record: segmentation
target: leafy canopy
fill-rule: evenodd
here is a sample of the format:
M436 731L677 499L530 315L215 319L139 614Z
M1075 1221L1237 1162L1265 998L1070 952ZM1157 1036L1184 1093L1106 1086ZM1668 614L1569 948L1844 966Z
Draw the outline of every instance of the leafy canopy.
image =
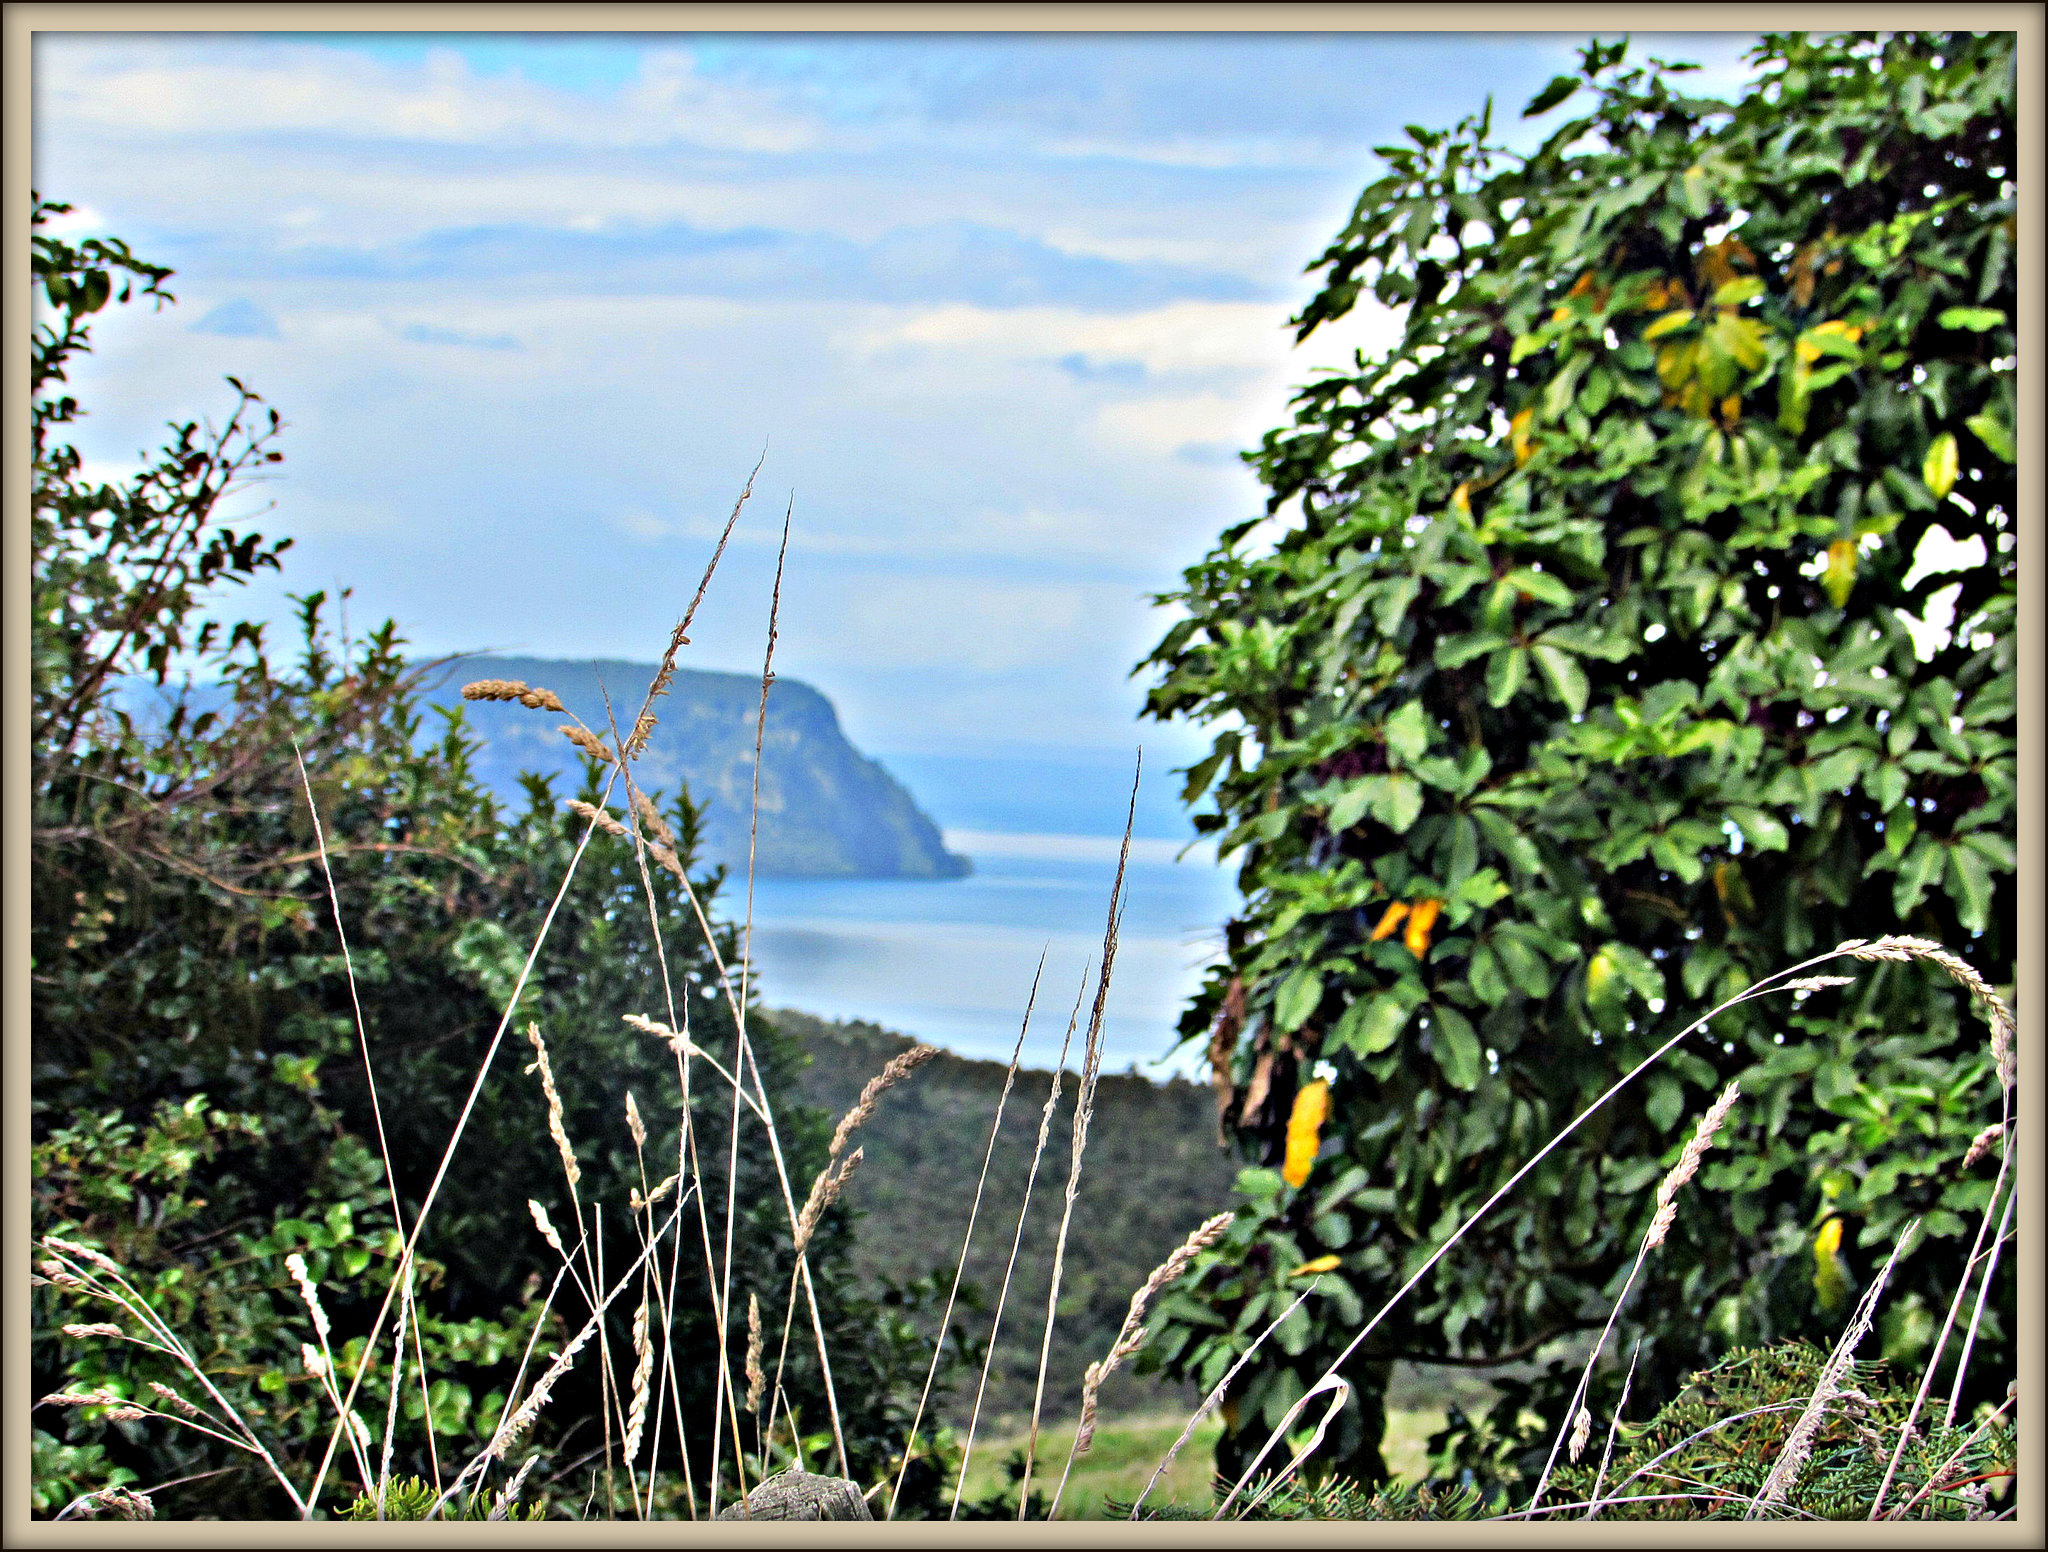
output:
M2012 979L2015 739L2013 36L2006 34L1767 36L1737 103L1686 96L1680 66L1628 67L1623 43L1595 44L1528 109L1580 108L1525 159L1490 142L1490 111L1444 132L1412 127L1317 268L1325 286L1294 322L1300 337L1364 304L1395 312L1399 344L1309 384L1251 461L1269 488L1268 519L1231 528L1168 601L1186 611L1153 652L1149 713L1218 727L1184 794L1241 867L1242 909L1181 1033L1206 1041L1248 1203L1203 1277L1163 1309L1151 1361L1212 1385L1325 1262L1333 1268L1232 1387L1221 1465L1242 1462L1393 1290L1472 1209L1619 1076L1714 1000L1845 938L1907 930L1957 946L1995 983ZM1886 1354L1906 1362L1927 1346L1991 1171L1959 1160L1998 1102L1978 1025L1917 965L1883 965L1850 988L1734 1010L1574 1135L1374 1332L1348 1373L1360 1398L1333 1430L1335 1465L1373 1481L1385 1364L1523 1358L1602 1321L1692 1119L1734 1077L1743 1099L1619 1328L1655 1395L1732 1344L1833 1336L1844 1290L1914 1214L1928 1217L1889 1294ZM1560 1361L1439 1443L1493 1475L1528 1469L1527 1407L1555 1430L1571 1380ZM1994 1299L1978 1363L1995 1374L2009 1333L2009 1291ZM1937 528L1976 555L1952 573L1915 564Z

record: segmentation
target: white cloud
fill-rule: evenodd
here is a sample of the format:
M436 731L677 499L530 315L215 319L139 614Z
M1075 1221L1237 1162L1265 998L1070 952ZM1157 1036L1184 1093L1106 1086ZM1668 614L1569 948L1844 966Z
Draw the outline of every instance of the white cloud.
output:
M989 675L1050 667L1063 661L1097 656L1103 621L1127 616L1133 608L1132 590L1101 584L1048 584L1005 582L958 576L883 576L853 578L837 584L838 607L830 613L838 657L853 667L868 669L914 669L937 667Z
M1150 375L1243 373L1267 370L1287 353L1272 302L1183 302L1117 314L1058 307L983 308L967 305L869 310L838 333L838 342L851 354L863 358L910 346L1007 363L1043 361L1072 353L1139 361Z
M238 39L214 48L191 41L72 33L37 40L38 95L70 121L139 136L289 134L337 135L363 140L495 147L544 145L587 150L688 145L730 152L780 154L819 144L823 127L813 115L791 112L769 92L702 78L685 51L650 51L637 82L610 98L593 98L505 76L477 77L459 52L435 51L422 69L312 46L270 42L252 49Z

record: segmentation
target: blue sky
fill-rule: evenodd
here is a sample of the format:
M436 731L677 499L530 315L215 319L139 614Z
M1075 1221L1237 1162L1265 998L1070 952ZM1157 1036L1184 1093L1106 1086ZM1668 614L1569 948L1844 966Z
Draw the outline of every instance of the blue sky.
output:
M36 187L79 208L72 229L112 231L177 271L175 309L108 318L78 386L92 413L80 441L100 469L130 461L170 417L226 408L223 373L241 375L286 417L285 464L256 498L266 531L294 536L285 587L353 586L352 625L392 616L419 649L653 658L694 586L711 538L764 446L757 496L695 634L695 666L758 670L779 519L795 493L777 668L832 695L854 739L873 753L1062 756L1146 747L1150 770L1188 759L1195 738L1134 720L1143 690L1127 673L1167 622L1148 602L1261 498L1234 454L1284 419L1289 388L1387 335L1370 311L1295 350L1284 320L1315 288L1304 275L1405 123L1443 126L1494 96L1496 124L1527 143L1518 111L1584 40L1567 34L1107 35L42 35L34 54ZM1741 79L1740 36L1639 37L1632 51L1704 61L1701 90L1728 91ZM245 600L255 614L281 612L281 588L264 584Z

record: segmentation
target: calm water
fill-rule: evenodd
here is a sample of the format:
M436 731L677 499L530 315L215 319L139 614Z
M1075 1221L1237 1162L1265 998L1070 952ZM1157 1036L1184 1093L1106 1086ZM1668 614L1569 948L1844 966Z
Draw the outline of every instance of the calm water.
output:
M1045 966L1024 1052L1026 1064L1049 1068L1056 1060L1085 975L1100 957L1118 845L1118 836L947 829L947 846L973 858L975 875L951 881L760 880L754 888L754 961L763 1001L828 1017L865 1019L972 1056L1007 1060L1016 1041L1041 953ZM1232 869L1216 867L1206 846L1175 862L1183 839L1134 839L1118 948L1105 1016L1104 1068L1196 1072L1195 1050L1162 1066L1175 1040L1174 1024L1215 950L1233 899ZM724 909L736 921L744 912L744 883L733 882ZM1084 1004L1070 1065L1076 1062L1089 1011ZM948 806L913 787L942 820Z

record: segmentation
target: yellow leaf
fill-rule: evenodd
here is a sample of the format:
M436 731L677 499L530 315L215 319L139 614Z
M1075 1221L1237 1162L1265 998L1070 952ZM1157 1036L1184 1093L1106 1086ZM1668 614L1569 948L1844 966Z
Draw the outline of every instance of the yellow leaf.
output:
M1846 1270L1839 1253L1843 1230L1843 1220L1838 1216L1828 1218L1816 1234L1814 1243L1815 1269L1813 1281L1823 1311L1831 1315L1839 1313L1849 1303L1849 1286Z
M1691 308L1680 308L1666 313L1654 320L1644 329L1642 337L1645 341L1653 341L1689 324L1694 320L1695 314Z
M1604 949L1595 953L1588 963L1586 984L1588 1000L1592 1002L1603 1002L1608 999L1616 971L1616 965L1612 957Z
M1371 941L1377 942L1385 939L1398 930L1404 918L1409 914L1410 908L1407 903L1397 902L1388 907L1370 935Z
M1289 1186L1298 1188L1306 1183L1320 1146L1320 1133L1329 1111L1330 1085L1326 1080L1317 1080L1303 1087L1296 1096L1288 1123L1283 1178Z
M1428 951L1432 928L1444 902L1434 899L1424 899L1415 905L1409 917L1403 943L1416 958L1423 958Z
M1322 1273L1334 1270L1341 1264L1341 1258L1335 1254L1326 1254L1303 1263L1291 1270L1288 1277L1297 1277Z
M1722 400L1720 407L1721 419L1725 425L1732 427L1740 422L1742 411L1742 400L1740 394L1731 394Z
M1958 449L1956 439L1952 433L1942 432L1930 445L1923 464L1923 481L1937 500L1946 498L1955 486L1959 471Z
M1511 446L1518 466L1526 463L1532 455L1530 431L1534 416L1534 409L1523 409L1511 419Z
M1656 366L1659 379L1667 389L1677 392L1695 375L1700 347L1697 339L1665 346L1658 354Z
M1467 481L1459 484L1454 490L1451 497L1451 504L1454 510L1464 517L1469 519L1472 515L1470 500L1471 481Z
M1857 546L1853 540L1838 539L1829 546L1827 563L1822 577L1823 586L1834 606L1839 609L1845 604L1853 588L1858 564Z

